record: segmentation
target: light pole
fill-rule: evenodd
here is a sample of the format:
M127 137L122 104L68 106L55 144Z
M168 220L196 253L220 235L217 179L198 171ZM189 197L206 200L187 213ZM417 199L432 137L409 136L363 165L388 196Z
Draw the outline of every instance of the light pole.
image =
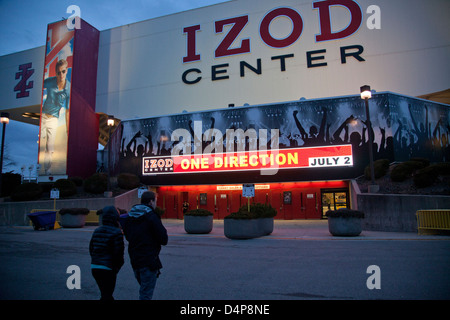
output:
M110 175L110 149L111 147L110 142L111 134L111 130L114 125L114 116L112 115L108 115L107 124L107 125L109 128L108 145L108 155L107 153L108 158L106 159L108 159L107 164L108 162L107 169L107 187L108 195L111 190Z
M371 184L369 187L369 193L376 192L378 191L378 187L375 183L374 167L373 158L373 142L374 140L372 127L370 118L369 105L369 100L371 97L371 90L369 85L365 85L360 87L360 91L361 97L365 102L365 106L366 118L369 135L369 162L371 178Z
M6 124L10 123L9 122L9 113L5 112L1 112L0 117L0 121L3 125L2 132L1 153L0 160L0 196L1 198L2 190L2 174L3 164L4 148L5 134Z

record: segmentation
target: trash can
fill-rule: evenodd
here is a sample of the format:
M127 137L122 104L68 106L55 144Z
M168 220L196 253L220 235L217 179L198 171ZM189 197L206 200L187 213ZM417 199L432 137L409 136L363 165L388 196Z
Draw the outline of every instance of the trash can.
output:
M54 227L56 219L56 211L44 211L40 212L36 212L27 214L28 218L29 217L33 224L34 230L50 230L54 229Z

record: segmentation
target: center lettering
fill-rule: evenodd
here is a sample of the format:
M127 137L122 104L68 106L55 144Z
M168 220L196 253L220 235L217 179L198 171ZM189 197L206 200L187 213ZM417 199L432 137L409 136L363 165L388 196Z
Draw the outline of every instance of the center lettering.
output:
M360 62L366 61L361 55L363 53L364 49L362 45L353 45L351 46L340 47L341 64L346 64L349 56ZM326 49L319 49L321 50L307 51L306 55L307 68L321 67L329 65L328 64L325 59ZM228 62L223 64L220 64L211 66L211 81L224 80L229 79L228 70L229 66ZM253 65L245 61L239 61L240 77L245 77L246 71L247 69L258 75L262 75L262 62L259 57ZM185 71L182 75L182 81L186 84L196 84L202 80L202 71L197 68L192 68ZM294 58L294 54L288 54L284 55L272 56L270 60L275 61L279 60L280 70L282 72L286 71L286 67L287 59Z

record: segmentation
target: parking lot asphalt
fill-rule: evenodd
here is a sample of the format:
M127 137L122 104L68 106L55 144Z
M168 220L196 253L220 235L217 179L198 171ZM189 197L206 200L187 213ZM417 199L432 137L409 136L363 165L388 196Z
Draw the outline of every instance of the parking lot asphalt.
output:
M450 235L419 235L415 233L364 231L357 237L334 237L329 234L326 220L275 221L275 227L272 235L248 240L231 240L225 237L223 231L223 220L214 220L213 232L205 235L192 235L185 232L182 220L162 220L169 233L169 243L161 250L162 272L155 289L154 300L201 300L264 301L291 300L450 300ZM61 229L45 231L36 231L30 226L0 227L0 300L98 300L99 292L90 270L89 241L96 226L87 226L77 229ZM125 251L125 263L118 275L114 297L118 300L137 300L139 288L128 259L129 254ZM69 272L69 266L78 266L80 271L80 288L69 289L68 282L73 273Z

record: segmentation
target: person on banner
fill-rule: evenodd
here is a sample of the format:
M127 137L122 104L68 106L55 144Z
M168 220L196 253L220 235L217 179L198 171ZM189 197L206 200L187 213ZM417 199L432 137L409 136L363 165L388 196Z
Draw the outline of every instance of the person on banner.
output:
M46 97L42 107L41 122L41 137L43 144L41 143L44 153L44 167L45 175L52 175L51 171L52 159L55 148L55 142L57 129L62 108L65 109L65 122L67 135L69 128L69 113L70 91L70 81L66 79L68 68L68 62L64 59L60 59L56 64L55 69L56 73L56 77L50 77L44 80L43 88L46 93Z
M163 225L160 216L154 212L156 205L156 197L154 192L146 191L141 195L141 204L134 205L131 209L127 217L122 223L123 230L128 243L128 251L132 267L136 278L140 286L139 295L139 300L152 300L154 290L162 265L159 256L162 245L166 245L168 241L167 231Z
M91 272L100 290L101 294L100 300L114 300L113 293L115 288L117 275L124 263L124 245L123 234L119 222L119 211L113 206L108 206L102 209L102 225L94 230L89 246L89 250L91 257Z

